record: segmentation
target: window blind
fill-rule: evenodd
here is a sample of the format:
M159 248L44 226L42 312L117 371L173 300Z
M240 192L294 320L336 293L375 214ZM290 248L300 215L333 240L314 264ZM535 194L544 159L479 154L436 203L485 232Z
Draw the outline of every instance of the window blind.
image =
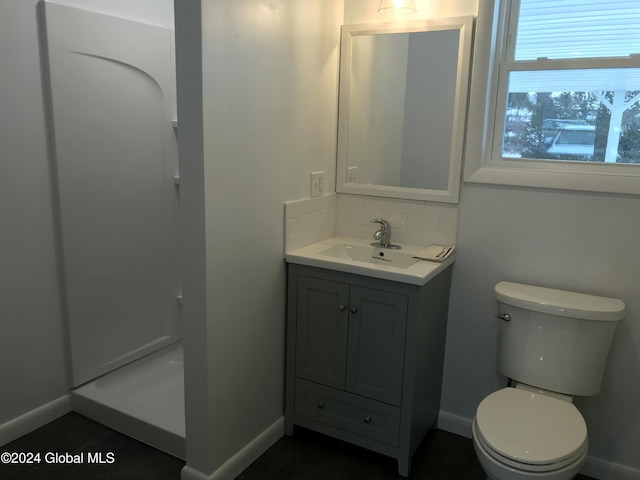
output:
M640 54L640 0L520 0L520 12L516 36L515 51L515 60L534 60L540 57L555 59L617 57Z

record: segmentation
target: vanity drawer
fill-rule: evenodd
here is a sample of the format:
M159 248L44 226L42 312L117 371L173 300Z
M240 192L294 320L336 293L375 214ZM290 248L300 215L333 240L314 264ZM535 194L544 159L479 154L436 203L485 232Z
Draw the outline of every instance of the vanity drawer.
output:
M398 446L400 420L400 408L395 407L343 391L297 378L295 378L295 414L300 416L360 435L393 446Z

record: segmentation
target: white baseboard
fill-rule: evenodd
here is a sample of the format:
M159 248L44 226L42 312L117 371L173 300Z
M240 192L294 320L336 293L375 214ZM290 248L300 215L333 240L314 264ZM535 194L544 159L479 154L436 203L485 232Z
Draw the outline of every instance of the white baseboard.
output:
M270 426L234 455L214 472L208 475L192 468L187 465L182 469L181 476L181 480L233 480L244 470L277 441L284 436L284 417L281 417Z
M630 467L591 456L587 456L585 464L579 473L601 480L636 480L640 479L640 470ZM472 438L472 419L470 419L440 410L438 420L438 428L442 430L469 438Z
M607 461L591 456L587 456L585 464L579 473L601 480L636 480L640 479L640 470L635 468L630 467L616 463Z
M70 395L67 394L52 401L4 423L0 427L0 446L8 443L50 422L71 411L71 406Z
M472 438L472 420L465 417L460 416L444 411L440 410L439 413L437 427L442 430L468 438Z
M181 472L181 480L210 480L211 478L210 476L192 468L188 466L184 466Z

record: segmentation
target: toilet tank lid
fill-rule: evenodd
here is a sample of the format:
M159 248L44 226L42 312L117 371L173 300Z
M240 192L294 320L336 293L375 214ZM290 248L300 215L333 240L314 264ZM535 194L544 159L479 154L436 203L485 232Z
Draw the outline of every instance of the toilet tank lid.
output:
M559 316L600 321L614 321L621 320L625 315L625 305L621 300L610 298L548 288L503 281L494 286L497 300L503 303L525 309Z

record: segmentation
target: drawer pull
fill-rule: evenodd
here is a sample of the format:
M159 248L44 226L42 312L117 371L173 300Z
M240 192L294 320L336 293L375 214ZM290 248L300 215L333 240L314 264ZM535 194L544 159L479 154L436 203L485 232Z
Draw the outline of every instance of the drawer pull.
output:
M319 402L317 406L318 409L323 409L325 405L324 402Z
M338 309L340 312L345 311L346 307L344 304L340 304L338 307Z
M358 309L357 307L351 307L350 312L353 314L357 313Z
M365 424L370 424L372 420L373 419L369 416L365 416L363 420Z

